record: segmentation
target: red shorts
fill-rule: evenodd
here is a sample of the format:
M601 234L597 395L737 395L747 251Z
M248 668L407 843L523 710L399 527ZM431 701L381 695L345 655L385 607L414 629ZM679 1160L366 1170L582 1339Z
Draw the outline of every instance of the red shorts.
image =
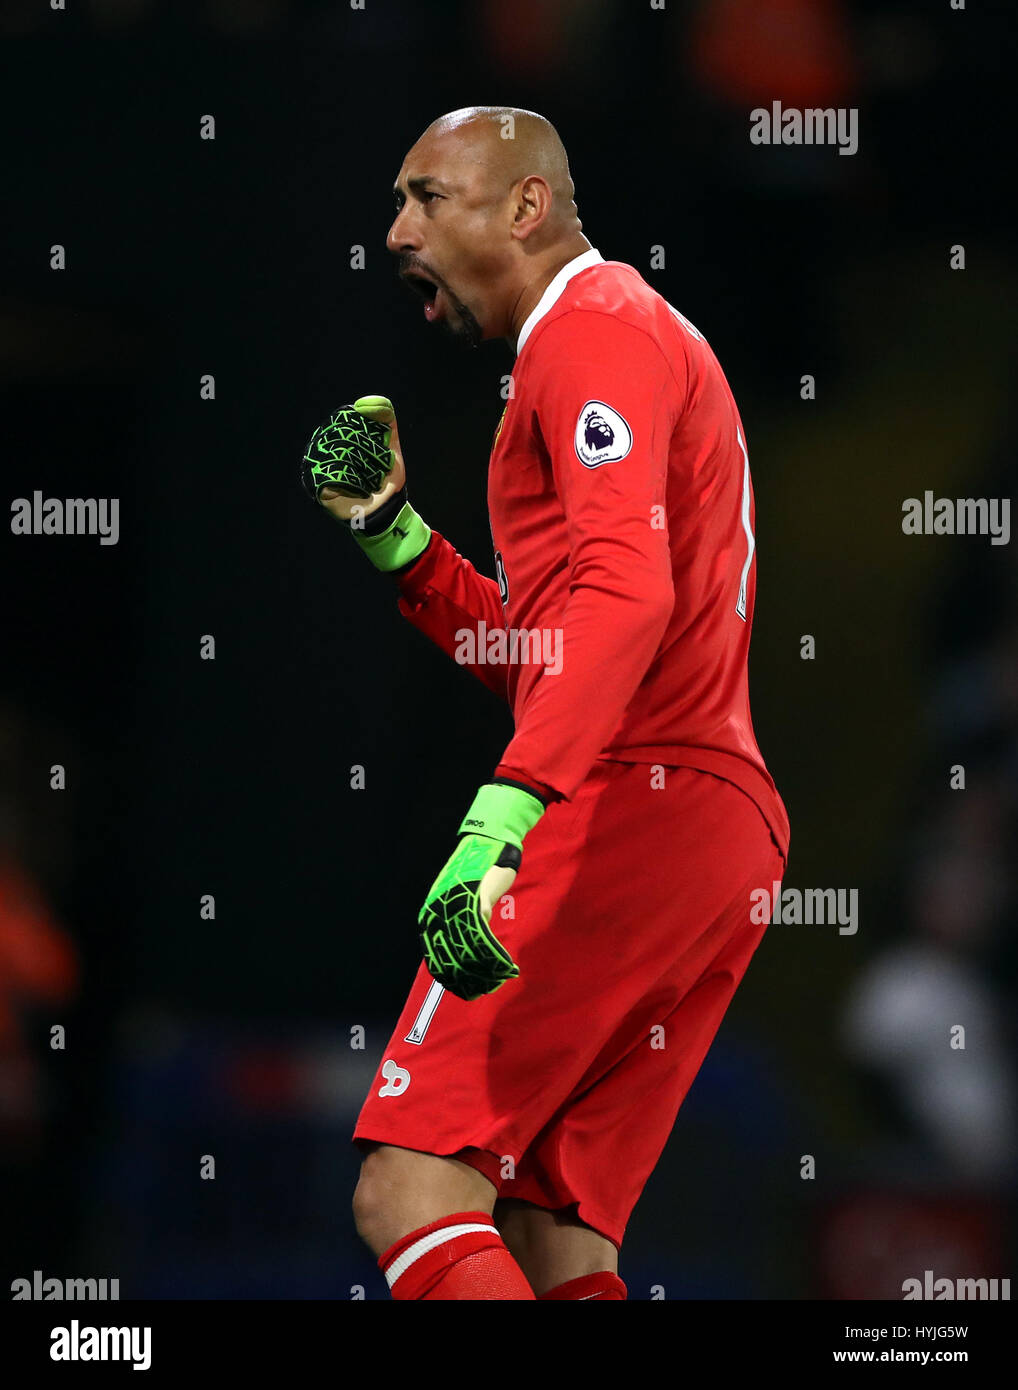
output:
M520 977L470 1003L440 989L422 964L355 1127L354 1144L377 1141L438 1155L453 1155L484 1173L503 1198L517 1198L550 1209L576 1206L578 1218L620 1246L629 1217L669 1137L678 1112L766 926L750 920L751 892L783 878L784 859L757 805L733 784L688 768L667 768L664 788L653 788L651 765L599 760L571 802L553 803L525 840L523 861L510 895L497 904L490 925L520 967Z

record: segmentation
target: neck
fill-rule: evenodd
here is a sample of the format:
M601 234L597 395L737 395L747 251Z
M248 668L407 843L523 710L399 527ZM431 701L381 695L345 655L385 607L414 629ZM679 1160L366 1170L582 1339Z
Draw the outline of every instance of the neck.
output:
M524 323L537 305L548 286L561 269L578 256L591 249L591 244L581 232L577 232L566 241L547 253L538 267L531 269L525 282L521 287L515 303L511 311L507 339L514 348Z

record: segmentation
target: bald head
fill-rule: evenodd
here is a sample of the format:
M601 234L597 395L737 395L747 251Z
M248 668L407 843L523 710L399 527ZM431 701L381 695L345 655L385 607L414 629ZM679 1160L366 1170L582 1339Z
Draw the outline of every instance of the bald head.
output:
M429 322L441 322L471 341L500 335L513 339L525 313L560 267L589 248L578 217L566 152L552 124L538 113L506 106L472 106L449 112L432 122L407 153L394 187L398 211L387 238L388 249L401 258L400 275L424 295Z
M570 174L566 150L555 128L546 118L532 111L502 106L473 106L459 109L436 119L421 136L443 141L459 149L462 160L474 163L487 174L493 188L509 186L536 175L546 182L552 195L552 216L556 222L576 219L575 190Z

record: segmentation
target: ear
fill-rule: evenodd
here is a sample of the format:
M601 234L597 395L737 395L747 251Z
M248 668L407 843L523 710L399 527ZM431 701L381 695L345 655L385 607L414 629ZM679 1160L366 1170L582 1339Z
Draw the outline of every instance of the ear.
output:
M530 175L520 181L515 190L516 200L512 229L512 236L517 239L524 240L533 234L543 225L551 210L553 198L552 192L546 180L538 175Z

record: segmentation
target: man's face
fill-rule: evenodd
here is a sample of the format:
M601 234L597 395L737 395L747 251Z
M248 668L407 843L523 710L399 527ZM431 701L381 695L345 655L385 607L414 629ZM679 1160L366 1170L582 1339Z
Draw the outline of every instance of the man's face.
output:
M387 248L400 258L399 276L422 296L427 321L444 323L449 330L473 344L506 331L501 321L501 280L509 264L510 236L509 188L500 189L480 142L455 131L436 135L426 133L407 155L395 184L397 214L387 237Z

